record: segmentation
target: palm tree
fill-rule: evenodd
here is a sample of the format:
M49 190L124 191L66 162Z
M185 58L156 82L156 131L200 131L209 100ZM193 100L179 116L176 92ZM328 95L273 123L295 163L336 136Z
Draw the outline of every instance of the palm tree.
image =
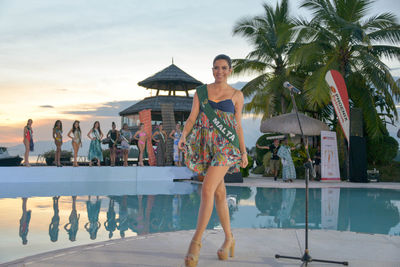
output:
M281 5L277 4L275 8L267 4L263 4L264 14L259 16L251 17L246 17L236 22L233 31L233 35L240 35L248 39L254 48L244 59L233 59L233 74L237 75L246 73L257 74L258 76L249 82L243 87L242 91L245 97L253 96L251 102L245 105L244 111L262 114L265 118L277 114L285 113L289 106L290 100L288 94L283 87L283 82L293 74L287 73L288 61L288 53L292 36L291 28L294 26L288 14L288 0L282 0Z
M290 62L298 67L303 66L310 70L310 74L305 80L304 85L307 103L313 108L322 111L330 101L329 90L324 78L327 71L334 68L339 71L345 79L349 94L351 105L357 107L362 108L367 134L370 138L377 138L387 133L385 123L386 115L394 114L388 119L391 124L398 117L394 99L400 100L400 88L390 73L389 68L383 63L382 59L400 59L400 27L394 14L388 12L366 18L367 11L371 8L372 0L304 0L301 6L310 9L314 16L309 22L302 19L297 19L295 28L297 36L296 44L290 52Z

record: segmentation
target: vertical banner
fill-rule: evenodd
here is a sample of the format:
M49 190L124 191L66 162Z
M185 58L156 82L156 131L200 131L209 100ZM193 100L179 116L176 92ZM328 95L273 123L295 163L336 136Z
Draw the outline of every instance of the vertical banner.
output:
M322 188L321 191L321 229L337 230L338 224L339 203L340 195L340 188Z
M338 118L344 134L349 144L350 142L350 114L349 105L348 94L345 82L342 76L337 70L331 70L326 73L325 79L328 84L330 88L330 92L331 100Z
M147 109L139 112L139 118L142 123L144 123L144 128L148 138L147 137L147 142L146 146L148 155L149 163L150 166L156 166L156 162L154 150L152 144L152 137L151 139L152 133L152 126L151 113L151 109Z
M321 131L321 181L340 181L340 175L337 144L336 132L328 131Z

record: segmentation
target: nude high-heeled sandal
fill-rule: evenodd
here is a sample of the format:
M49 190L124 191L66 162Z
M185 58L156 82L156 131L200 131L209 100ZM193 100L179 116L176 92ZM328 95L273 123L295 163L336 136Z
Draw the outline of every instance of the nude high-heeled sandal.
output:
M227 239L231 241L231 242L230 246L226 248L220 248L217 252L217 253L219 260L227 260L228 258L228 256L233 257L234 257L235 249L235 240L232 235L231 239Z
M198 263L199 255L199 254L196 255L192 253L189 253L189 250L185 258L185 266L188 267L196 267ZM201 249L201 245L202 246L200 242L195 240L192 240L191 243L198 245ZM190 247L189 248L190 250Z

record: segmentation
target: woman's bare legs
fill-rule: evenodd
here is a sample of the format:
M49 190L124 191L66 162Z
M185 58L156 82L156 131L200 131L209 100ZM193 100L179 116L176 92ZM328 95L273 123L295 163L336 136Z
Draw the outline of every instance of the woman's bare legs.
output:
M79 149L79 144L78 144L73 141L72 140L72 144L74 152L74 161L73 166L76 167L78 166L77 161L77 156Z
M139 148L139 163L138 165L140 166L144 166L143 160L143 156L145 147L145 144L138 143L140 144L138 144Z
M229 167L227 166L210 166L203 181L201 196L201 201L198 216L197 224L195 233L192 240L199 242L201 242L203 232L204 232L211 216L213 208L215 194L218 187L223 181L225 175ZM192 242L189 246L189 253L196 255L200 254L199 253L200 247L196 243ZM226 226L226 216L221 216L223 217L225 228ZM217 204L222 212L222 203ZM220 202L220 192L218 196ZM229 211L227 217L229 221Z
M29 160L30 144L28 140L29 139L24 139L25 150L24 159L24 165L26 166L30 166L29 161Z
M56 165L59 166L61 165L60 161L61 153L61 147L62 143L60 142L56 142L56 150L55 157Z
M128 149L124 149L123 152L123 156L124 162L123 166L128 166L128 155L129 151Z
M114 146L113 145L110 149L111 165L111 166L115 166L116 154L116 147Z
M220 222L225 234L225 240L221 248L224 249L229 247L232 241L232 235L230 223L229 210L226 198L226 189L225 184L223 179L222 179L215 192L215 204L216 208L220 221Z

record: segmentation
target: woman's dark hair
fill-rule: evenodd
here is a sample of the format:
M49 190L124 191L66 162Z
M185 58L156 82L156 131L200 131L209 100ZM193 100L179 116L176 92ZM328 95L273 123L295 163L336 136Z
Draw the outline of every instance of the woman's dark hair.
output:
M78 130L80 133L81 131L79 124L77 128L75 128L75 124L78 123L78 124L81 123L77 120L76 119L73 123L72 128L72 133L73 131L74 133L75 129L79 129Z
M232 61L230 57L224 54L219 54L221 55L218 55L214 58L213 63L213 64L218 60L225 60L228 64L230 69L232 66Z
M100 122L99 121L95 121L92 129L94 130L95 128L96 123L98 123L99 127L98 128L100 134L102 134L102 132L100 128Z
M116 126L115 122L112 122L112 126Z
M53 128L54 130L57 126L58 122L60 123L60 129L62 132L62 122L60 120L56 120L56 121Z

